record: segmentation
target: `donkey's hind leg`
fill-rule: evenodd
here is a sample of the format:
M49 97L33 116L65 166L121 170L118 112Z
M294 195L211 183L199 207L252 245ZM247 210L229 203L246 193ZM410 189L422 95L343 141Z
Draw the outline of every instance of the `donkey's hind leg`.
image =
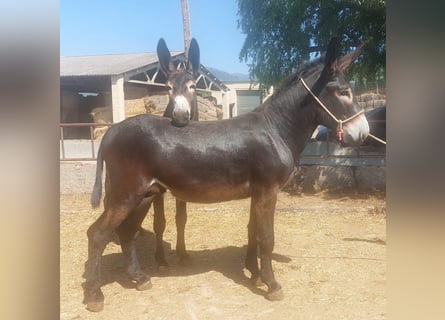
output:
M84 298L83 303L87 305L88 310L97 312L103 310L104 301L104 297L100 288L101 284L101 274L100 269L101 257L106 246L111 240L113 231L117 228L128 215L128 208L124 205L119 206L107 206L103 213L87 230L88 242L88 258L85 264L85 271L84 275L85 281L82 285L84 290Z
M135 243L138 234L141 227L141 224L144 219L151 204L150 199L144 199L137 207L132 210L127 219L123 221L116 231L119 236L121 246L126 262L127 268L127 272L131 280L135 282L137 290L144 290L152 288L150 276L143 272L141 269L137 255Z

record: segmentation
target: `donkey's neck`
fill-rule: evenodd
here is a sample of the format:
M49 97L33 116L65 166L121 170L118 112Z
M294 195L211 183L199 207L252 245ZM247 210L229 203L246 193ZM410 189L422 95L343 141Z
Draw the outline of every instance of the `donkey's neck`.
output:
M276 128L278 133L283 140L292 152L294 159L297 160L311 136L317 126L316 117L316 113L313 107L309 104L303 105L307 92L302 90L288 89L267 101L264 110L265 116L272 125Z

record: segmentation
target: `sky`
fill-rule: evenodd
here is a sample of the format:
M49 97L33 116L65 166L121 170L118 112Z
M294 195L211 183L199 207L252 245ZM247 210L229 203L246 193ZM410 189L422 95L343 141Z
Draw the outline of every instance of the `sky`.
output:
M182 12L180 0L93 0L60 0L60 55L65 56L94 55L121 53L156 52L156 48L159 38L164 38L170 51L184 51ZM201 64L207 67L213 67L229 73L241 73L248 74L248 67L246 62L240 62L239 56L245 37L237 27L238 9L236 0L213 1L205 0L189 0L189 9L191 36L197 39L200 49Z

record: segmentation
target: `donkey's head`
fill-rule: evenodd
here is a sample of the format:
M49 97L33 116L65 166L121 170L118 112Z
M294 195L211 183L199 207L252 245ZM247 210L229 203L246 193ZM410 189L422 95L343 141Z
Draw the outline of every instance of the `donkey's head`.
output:
M158 43L157 48L157 52L161 70L167 78L166 86L169 93L169 102L164 114L164 116L172 118L172 123L177 126L186 126L190 120L198 120L198 109L196 91L196 85L195 81L197 77L200 66L200 56L198 42L193 38L191 41L188 53L188 60L185 66L175 67L172 61L169 49L167 47L165 41L161 38Z
M320 106L317 111L320 123L332 129L337 131L337 138L348 144L355 145L361 144L365 140L369 133L369 126L363 111L356 102L350 84L345 78L344 73L354 60L360 55L362 44L355 50L345 55L345 56L337 60L337 51L338 41L334 37L330 42L325 56L323 69L318 78L309 80L313 83L312 88L307 87L303 79L303 84L311 94L314 102Z

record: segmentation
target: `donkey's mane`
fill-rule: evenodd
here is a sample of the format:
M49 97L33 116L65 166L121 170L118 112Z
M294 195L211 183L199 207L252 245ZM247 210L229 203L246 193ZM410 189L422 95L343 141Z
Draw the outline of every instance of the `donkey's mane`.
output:
M303 64L294 72L289 75L283 79L277 88L269 99L267 99L268 103L261 104L254 109L253 112L258 112L263 110L273 101L289 88L293 86L296 81L297 81L305 74L310 70L313 71L318 70L319 68L324 66L324 61L325 55L323 55L318 58L314 60L310 61L303 62Z
M293 73L284 78L279 86L274 93L273 96L275 96L290 87L297 81L309 70L315 70L324 65L324 55L317 59L310 61L305 62Z

